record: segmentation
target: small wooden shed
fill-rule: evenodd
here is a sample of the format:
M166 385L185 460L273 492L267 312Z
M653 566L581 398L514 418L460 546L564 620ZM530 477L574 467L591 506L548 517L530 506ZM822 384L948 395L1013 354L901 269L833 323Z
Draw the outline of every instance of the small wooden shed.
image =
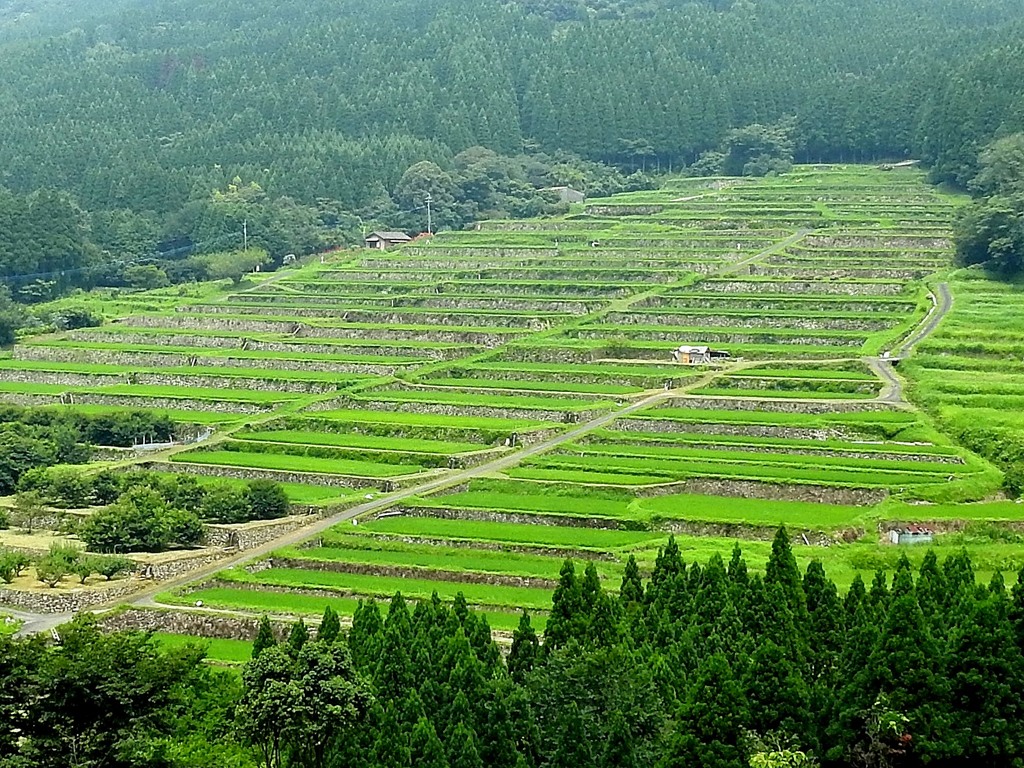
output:
M890 530L889 535L891 544L911 544L932 543L934 537L932 530L923 526L915 524L911 524L904 527Z
M413 239L408 235L402 232L386 231L378 231L372 233L366 237L365 242L366 247L375 249L384 250L394 246L410 242Z
M674 362L687 365L702 365L711 363L711 350L706 346L693 346L683 345L674 350L672 354Z

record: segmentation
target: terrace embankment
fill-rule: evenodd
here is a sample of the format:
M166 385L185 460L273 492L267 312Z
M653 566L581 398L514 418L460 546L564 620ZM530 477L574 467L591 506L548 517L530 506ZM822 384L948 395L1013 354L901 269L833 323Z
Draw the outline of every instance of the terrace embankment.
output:
M468 571L449 571L437 569L374 564L375 565L340 561L326 561L302 558L272 557L264 565L258 564L252 567L261 570L265 568L283 568L376 576L393 578L426 579L449 582L553 589L557 586L557 580L536 577Z
M250 640L256 637L260 624L260 619L220 613L150 608L133 608L104 614L97 622L107 631L135 631L154 632L159 631L196 638ZM279 642L285 640L292 626L290 622L271 620L271 628ZM309 629L315 638L317 626L315 622Z

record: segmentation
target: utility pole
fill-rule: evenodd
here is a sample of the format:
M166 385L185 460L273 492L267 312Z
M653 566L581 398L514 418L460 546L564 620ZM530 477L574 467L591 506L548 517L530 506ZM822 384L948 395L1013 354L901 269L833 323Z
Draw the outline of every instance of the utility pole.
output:
M425 200L427 208L428 222L428 226L427 233L432 235L432 213L431 211L432 195L428 193Z
M243 221L243 250L247 251L248 249L247 221L247 219Z

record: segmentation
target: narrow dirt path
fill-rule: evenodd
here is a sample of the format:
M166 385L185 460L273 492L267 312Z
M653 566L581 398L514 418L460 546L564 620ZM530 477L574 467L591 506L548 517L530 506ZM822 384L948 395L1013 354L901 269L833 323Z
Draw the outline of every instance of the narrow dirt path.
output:
M942 282L937 285L936 290L932 295L933 301L933 307L922 323L897 349L892 356L893 359L904 359L912 353L914 347L935 331L938 326L951 309L953 304L953 298L947 282Z

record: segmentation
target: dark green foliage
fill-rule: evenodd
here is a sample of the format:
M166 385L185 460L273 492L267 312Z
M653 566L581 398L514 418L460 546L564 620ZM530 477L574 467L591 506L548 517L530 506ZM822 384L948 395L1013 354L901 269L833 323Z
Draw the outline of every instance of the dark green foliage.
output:
M8 35L0 40L6 74L0 86L0 164L6 189L0 196L0 278L21 301L44 299L76 286L148 287L214 275L241 276L200 254L240 248L243 221L251 244L274 259L361 239L363 224L421 231L427 226L424 195L434 196L434 227L460 226L481 215L538 215L558 208L542 188L569 184L596 196L647 184L646 172L680 168L726 140L725 153L706 159L743 173L781 171L791 150L800 161L886 159L918 154L935 163L938 176L965 182L973 176L976 149L1020 124L1019 5L1013 0L881 3L876 0L805 2L554 0L453 4L444 0L367 2L314 0L295 10L266 0L204 4L190 0L70 13L39 13L36 3L12 5ZM0 336L21 322L0 309ZM21 23L21 16L64 21ZM791 120L788 138L776 129Z
M524 610L519 625L514 633L511 647L507 661L508 672L514 681L521 683L525 680L526 675L533 669L539 654L539 642L536 633L531 626L529 614Z
M233 697L233 686L205 669L198 646L162 653L145 633L102 634L90 618L81 618L60 628L61 644L50 647L39 641L10 642L0 638L0 745L0 764L36 768L60 768L70 765L101 765L117 768L164 764L151 761L153 755L165 753L166 745L185 739L202 717L202 709L212 708L221 691ZM227 756L230 740L225 733L208 732L208 736L223 746L207 748Z
M1024 271L1024 133L1018 133L995 140L981 152L979 160L980 168L970 185L977 197L973 203L964 209L957 222L956 239L958 260L965 266L981 265L988 271L1001 278L1012 278ZM1007 490L1015 496L1021 493L1021 484L1016 457L1004 455L998 461L1009 468L1006 479Z
M775 750L780 765L873 766L1013 766L1024 757L1019 726L1024 689L1022 586L1007 589L998 573L987 586L975 585L972 564L964 552L940 561L929 552L917 573L901 561L890 587L880 575L869 593L857 579L843 600L818 562L794 580L788 538L779 535L768 580L744 570L741 555L685 566L673 541L659 556L660 574L631 613L616 609L607 613L611 634L598 631L605 593L590 568L577 581L574 567L562 569L572 608L562 615L564 642L541 652L525 616L506 666L484 619L462 601L447 606L437 598L412 605L396 595L383 620L376 602L360 603L346 642L310 639L301 623L292 628L295 641L275 644L268 620L262 620L252 662L243 670L243 693L203 694L186 685L188 700L222 718L235 706L237 729L265 767L296 768L303 766L514 768L676 766L744 768ZM49 698L24 698L39 677L38 668L66 650L0 640L0 721L25 729L49 728ZM183 724L167 747L168 767L241 768L251 765L196 757L198 747ZM89 743L137 726L118 719L128 709L117 702L97 733L75 729L60 731L63 749L79 737ZM0 728L0 764L26 747ZM135 743L114 766L147 765ZM178 718L167 715L140 726L164 733ZM51 561L73 568L77 554L54 550ZM104 684L93 670L72 669L90 684ZM140 675L140 667L124 661L125 675ZM202 718L201 733L222 739ZM792 609L797 585L803 611ZM334 616L326 612L321 628L332 626ZM56 757L37 764L57 767Z
M259 626L256 637L254 638L252 650L252 658L256 658L264 651L268 648L277 645L277 640L274 634L272 626L268 617L265 615L260 618Z
M310 634L303 620L301 618L292 625L286 644L287 650L290 655L297 657L310 638Z
M336 641L339 636L341 628L340 618L336 612L328 605L325 610L317 632L317 639L327 643L332 643Z
M92 514L81 527L79 534L90 550L107 553L142 551L157 552L172 547L188 547L198 544L204 534L202 526L196 513L170 507L161 495L151 489L139 487L125 492L116 503Z

